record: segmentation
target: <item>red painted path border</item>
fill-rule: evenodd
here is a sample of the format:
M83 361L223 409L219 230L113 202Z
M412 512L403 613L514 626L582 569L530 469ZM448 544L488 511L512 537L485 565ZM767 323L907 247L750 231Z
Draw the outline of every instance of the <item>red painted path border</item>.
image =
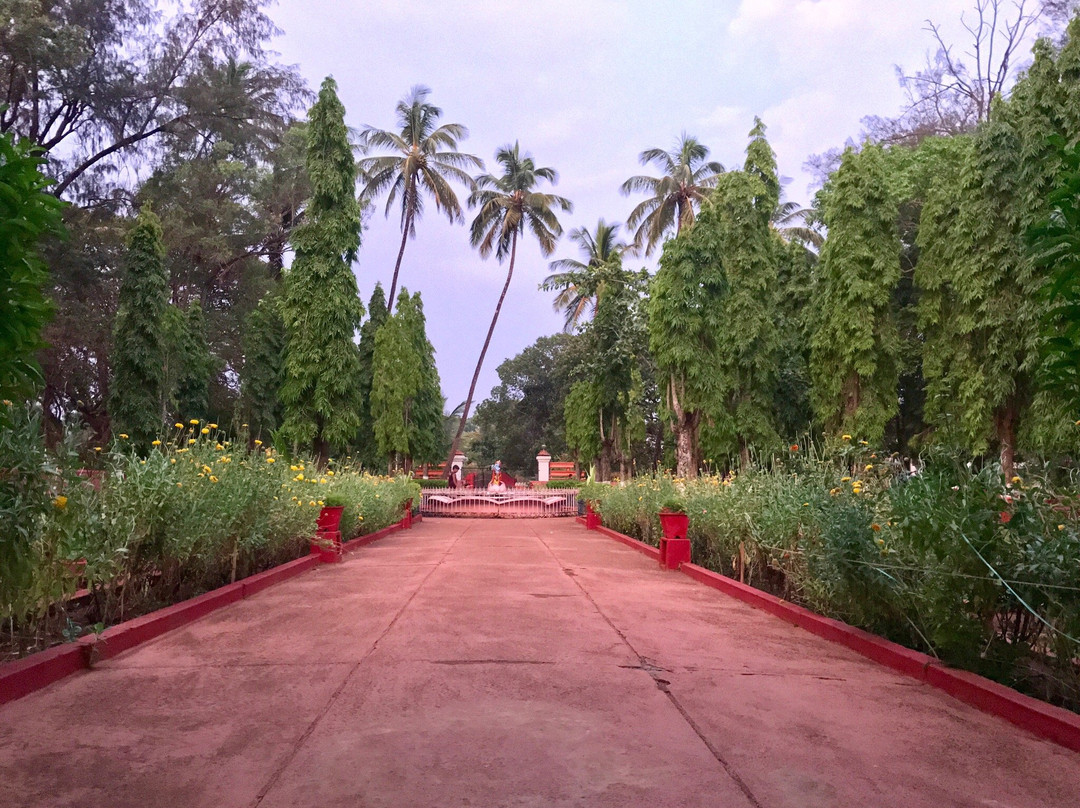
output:
M822 638L842 645L880 664L917 679L987 713L1003 718L1017 726L1080 753L1080 715L1020 693L1013 689L970 672L947 667L938 659L905 647L840 621L822 616L802 607L692 563L683 563L679 570L694 580L780 618ZM659 549L606 527L599 527L597 531L655 559L659 560Z
M81 637L75 642L57 646L18 660L0 665L0 705L20 698L79 671L87 669L95 662L113 657L138 645L209 614L223 607L247 598L267 588L319 566L321 562L318 555L308 555L187 600L110 627L100 634ZM343 551L350 552L404 528L404 520L377 531L343 543ZM412 523L420 521L420 516L413 516Z

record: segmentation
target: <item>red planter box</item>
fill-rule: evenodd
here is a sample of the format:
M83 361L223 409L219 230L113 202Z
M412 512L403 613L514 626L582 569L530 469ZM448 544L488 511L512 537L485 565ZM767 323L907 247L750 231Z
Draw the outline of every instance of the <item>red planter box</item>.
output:
M317 518L317 530L321 533L327 533L339 531L344 506L323 506Z
M594 511L590 502L586 502L586 527L590 530L594 530L601 526L602 521L601 516Z
M659 517L665 538L669 539L686 539L688 534L689 518L687 514L679 512L661 511Z

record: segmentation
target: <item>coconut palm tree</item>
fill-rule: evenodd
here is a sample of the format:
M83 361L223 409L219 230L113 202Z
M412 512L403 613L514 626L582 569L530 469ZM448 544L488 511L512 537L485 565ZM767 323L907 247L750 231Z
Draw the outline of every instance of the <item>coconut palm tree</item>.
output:
M361 196L370 199L389 189L385 212L386 216L400 195L402 236L388 298L388 311L393 307L400 268L407 240L415 235L415 224L423 215L425 193L432 197L438 210L442 211L451 223L463 221L461 206L448 180L456 180L474 191L475 183L465 168L483 169L483 161L474 156L457 151L459 141L467 137L468 129L459 123L437 124L443 110L427 102L431 89L417 85L397 104L396 111L400 133L366 126L359 142L364 149L377 148L393 150L393 154L369 157L359 160L360 169L368 179Z
M622 256L630 247L617 238L620 225L606 223L603 219L599 219L594 233L583 227L572 230L568 238L579 246L584 262L573 259L561 259L551 262L548 267L555 271L545 278L541 285L542 291L559 291L552 305L555 310L565 312L564 331L568 333L579 323L587 308L595 308L600 282L599 269L614 261L621 263Z
M823 245L824 238L820 231L815 228L813 219L814 213L812 209L800 207L797 202L787 201L780 203L771 219L770 224L786 242L798 241L817 250Z
M621 185L621 193L644 192L650 196L632 211L627 221L628 228L636 228L635 245L645 247L646 255L650 254L674 223L677 232L694 222L694 206L706 198L708 191L716 186L718 176L726 170L719 162L708 161L709 149L684 132L675 149L669 152L659 148L646 149L638 157L644 167L653 162L663 170L661 177L633 176Z
M557 173L553 168L536 166L531 155L520 151L519 142L496 150L496 161L502 168L502 176L487 174L476 177L476 189L469 197L469 207L478 207L478 212L471 224L470 235L471 243L485 259L494 251L499 262L509 256L508 271L475 370L446 465L449 470L465 428L478 379L513 273L519 236L529 232L538 240L543 255L550 255L563 231L554 210L572 211L572 202L560 196L539 192L536 187L542 179L554 185L557 181Z

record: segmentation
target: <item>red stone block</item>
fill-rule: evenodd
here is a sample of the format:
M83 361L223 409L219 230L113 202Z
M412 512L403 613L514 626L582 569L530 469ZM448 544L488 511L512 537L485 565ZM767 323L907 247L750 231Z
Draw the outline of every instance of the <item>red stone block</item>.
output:
M691 562L691 552L690 541L685 538L669 538L665 536L660 538L659 561L661 567L673 570L679 569L681 564Z

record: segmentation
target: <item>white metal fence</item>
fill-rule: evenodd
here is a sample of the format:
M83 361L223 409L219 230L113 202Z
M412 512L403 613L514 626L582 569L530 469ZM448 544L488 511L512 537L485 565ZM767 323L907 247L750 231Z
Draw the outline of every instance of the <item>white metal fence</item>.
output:
M578 514L577 489L528 489L492 492L481 489L434 489L422 489L420 510L424 516L447 517L541 517L572 516Z

